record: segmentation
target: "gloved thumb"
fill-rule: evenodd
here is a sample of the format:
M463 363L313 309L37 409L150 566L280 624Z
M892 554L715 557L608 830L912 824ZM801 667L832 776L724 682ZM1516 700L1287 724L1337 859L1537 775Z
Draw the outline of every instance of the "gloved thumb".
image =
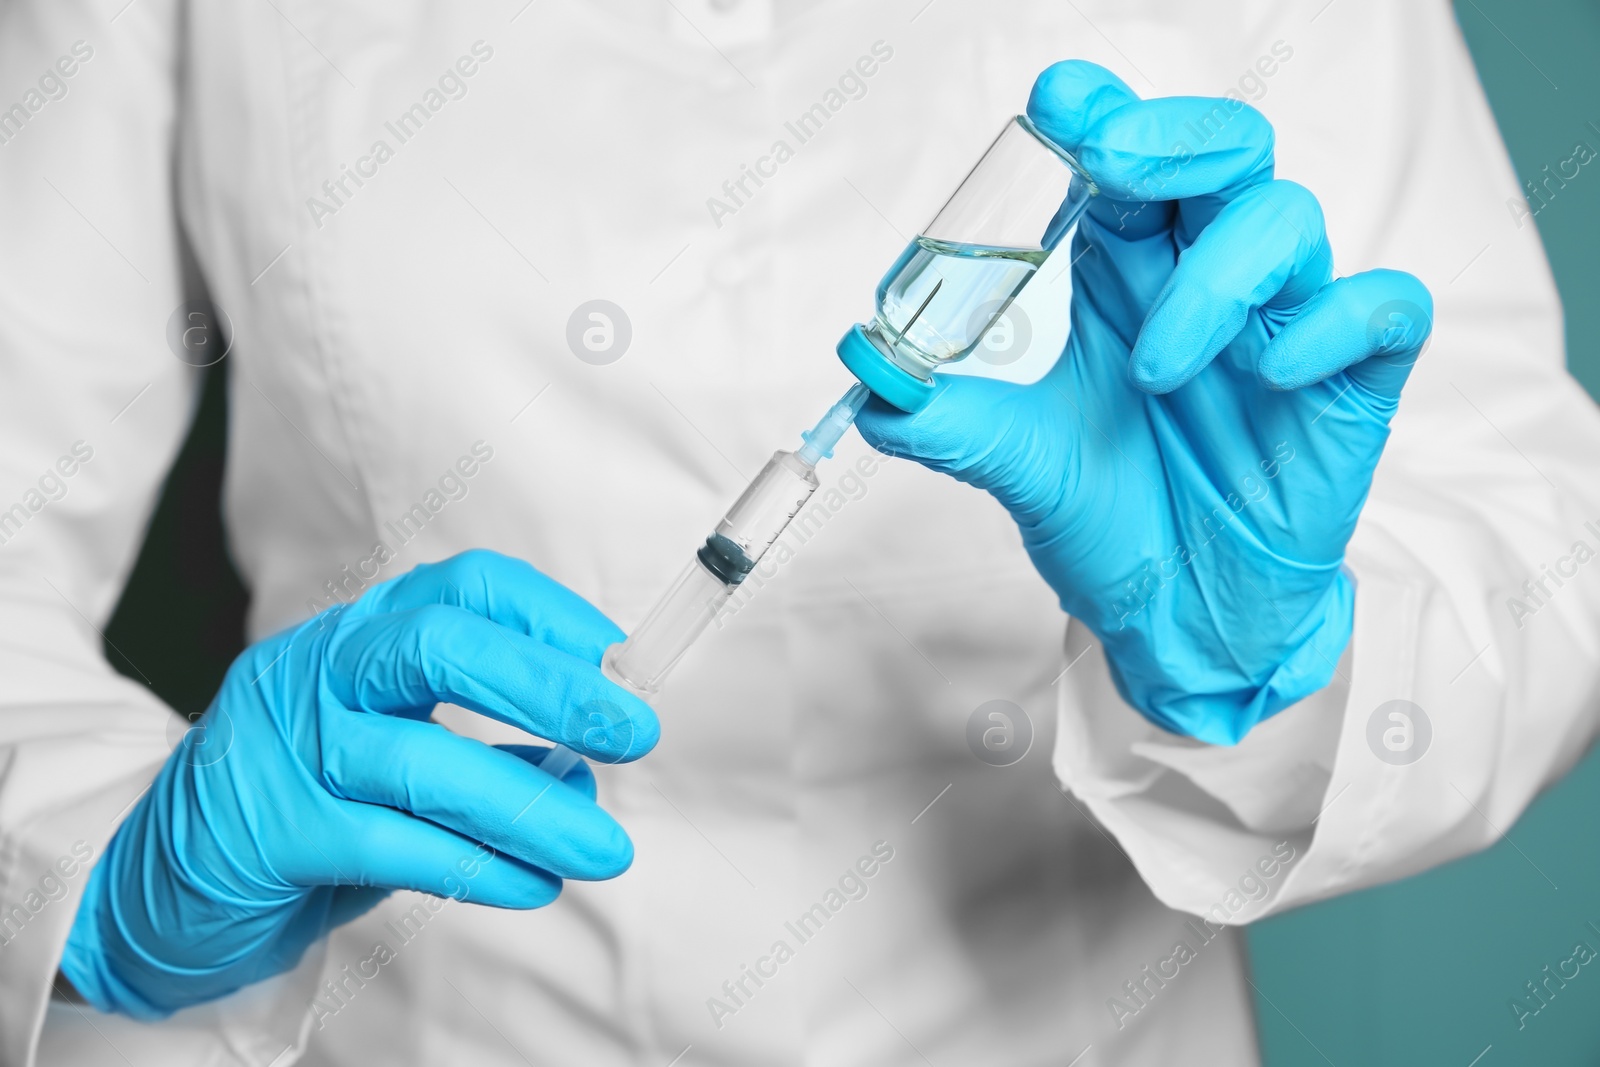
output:
M905 413L873 396L855 422L864 439L878 451L891 456L907 458L992 493L1020 524L1031 525L1043 519L1060 502L1067 454L1064 428L1034 388L972 376L941 377L933 399L918 413Z

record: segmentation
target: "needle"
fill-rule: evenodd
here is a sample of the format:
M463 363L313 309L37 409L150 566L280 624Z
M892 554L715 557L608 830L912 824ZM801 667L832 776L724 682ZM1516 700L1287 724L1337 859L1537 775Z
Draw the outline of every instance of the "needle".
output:
M898 331L900 338L904 338L905 334L920 316L941 288L944 280L941 276L932 289L914 314Z

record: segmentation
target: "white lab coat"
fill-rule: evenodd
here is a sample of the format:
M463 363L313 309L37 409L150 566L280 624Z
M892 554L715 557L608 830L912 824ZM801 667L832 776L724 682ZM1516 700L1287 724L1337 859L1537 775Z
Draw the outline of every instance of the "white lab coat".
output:
M1595 728L1600 565L1585 565L1520 620L1505 603L1600 521L1600 419L1563 369L1560 308L1532 223L1507 208L1520 193L1444 2L978 3L518 1L175 4L174 0L18 0L0 10L0 104L22 101L28 119L0 148L0 507L24 506L0 552L0 895L0 1064L868 1064L1254 1064L1257 1055L1239 938L1219 926L1405 874L1484 846L1583 751ZM99 641L194 403L197 376L167 349L167 320L180 301L179 222L234 329L226 516L257 636L298 620L382 540L396 555L381 577L479 545L525 557L632 626L764 456L793 439L848 383L830 349L845 325L870 313L871 286L1054 59L1093 58L1146 94L1241 92L1277 124L1280 172L1317 190L1343 273L1384 264L1417 272L1438 299L1436 335L1411 383L1348 561L1358 584L1356 634L1336 684L1224 750L1165 736L1117 700L1095 642L1062 617L1003 511L973 490L850 441L823 471L828 517L751 601L693 649L660 702L664 740L642 764L601 770L602 799L634 836L637 864L613 883L570 886L555 907L519 914L398 894L309 954L297 971L151 1027L49 1000L48 990L87 866L172 745L171 713L103 662ZM1025 708L1037 736L1020 764L996 769L968 751L968 716L995 698ZM1432 749L1411 767L1380 762L1365 740L1373 709L1402 697L1426 709ZM566 342L573 309L599 297L625 309L633 340L617 363L581 362ZM1027 297L1035 344L1007 374L1037 375L1065 333L1066 277L1048 268ZM89 47L59 98L25 93L78 40ZM445 707L442 722L496 741L513 732ZM440 480L480 441L493 455L460 484ZM821 102L829 117L804 143L785 125ZM41 475L81 441L93 454L57 482ZM404 545L389 526L420 503L429 521ZM804 941L790 927L815 904L839 904ZM388 126L417 102L429 110L403 142ZM863 856L865 895L829 894ZM829 95L864 56L874 73ZM768 174L731 199L744 164Z

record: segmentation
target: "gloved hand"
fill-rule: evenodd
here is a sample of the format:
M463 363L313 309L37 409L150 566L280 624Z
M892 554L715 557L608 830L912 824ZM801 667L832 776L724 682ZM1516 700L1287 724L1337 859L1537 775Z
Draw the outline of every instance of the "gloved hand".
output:
M949 377L924 411L907 416L875 400L857 420L864 437L880 450L909 457L991 492L1014 516L1033 561L1064 607L1100 637L1121 695L1154 723L1210 743L1235 743L1257 722L1329 683L1353 628L1354 589L1341 565L1407 376L1431 329L1432 298L1412 275L1379 269L1336 280L1320 207L1305 187L1273 178L1273 129L1257 111L1237 101L1195 98L1141 100L1113 74L1091 63L1067 62L1050 67L1035 83L1027 113L1042 131L1074 154L1099 187L1074 235L1070 337L1061 358L1041 381L1029 387L969 377Z
M450 701L609 762L637 759L653 747L660 731L652 709L599 673L600 653L623 635L583 599L521 562L482 550L416 569L247 650L236 660L208 711L173 754L119 829L91 873L60 967L72 984L95 1007L151 1020L292 968L312 942L400 888L509 908L532 909L554 901L564 878L603 879L622 873L632 862L632 843L617 823L594 803L594 779L581 761L561 783L536 766L548 748L485 745L427 721L436 702Z

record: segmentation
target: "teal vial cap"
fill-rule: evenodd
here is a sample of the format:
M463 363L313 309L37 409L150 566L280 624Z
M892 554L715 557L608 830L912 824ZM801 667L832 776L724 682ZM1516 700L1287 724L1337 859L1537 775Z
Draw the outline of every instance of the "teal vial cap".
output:
M932 400L936 387L934 380L917 377L894 363L867 335L862 324L854 324L835 346L838 356L848 369L878 397L902 411L913 413L921 410Z

